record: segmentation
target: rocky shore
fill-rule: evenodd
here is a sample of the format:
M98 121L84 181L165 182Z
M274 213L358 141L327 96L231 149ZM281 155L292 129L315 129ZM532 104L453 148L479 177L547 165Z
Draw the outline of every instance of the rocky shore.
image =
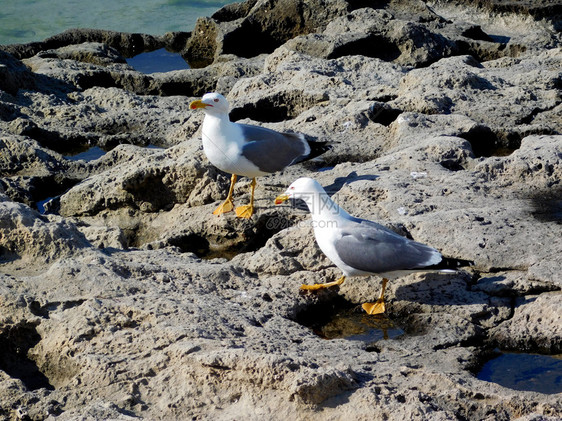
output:
M444 1L250 0L224 7L211 17L199 19L194 32L147 35L75 29L35 44L0 46L0 418L42 420L110 419L317 420L361 419L378 420L552 420L562 418L562 395L520 391L477 379L475 374L496 350L562 355L562 277L559 264L562 253L562 8L557 1L473 0ZM315 294L299 294L299 284L333 280L340 274L314 243L307 213L289 206L274 207L273 199L300 175L314 177L351 214L377 221L409 237L437 248L457 270L455 274L419 273L405 276L387 285L387 319L360 315L360 303L377 298L381 279L374 277L350 279L340 287ZM228 190L229 176L212 167L202 152L200 130L203 114L189 110L189 103L209 90L223 93L233 106L230 118L279 130L297 131L334 145L318 159L257 180L255 215L249 220L210 215ZM190 70L144 74L127 65L126 58L163 47L180 53L192 65ZM318 334L317 326L345 310L363 320L359 326L344 318L333 319L332 331L361 334L370 323L402 332L387 339L358 340ZM69 158L94 146L107 153L92 161ZM235 199L243 205L249 197L249 179L237 184Z

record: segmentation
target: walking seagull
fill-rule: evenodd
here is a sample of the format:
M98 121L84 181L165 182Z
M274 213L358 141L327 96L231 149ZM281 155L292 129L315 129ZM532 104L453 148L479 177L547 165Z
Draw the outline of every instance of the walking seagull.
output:
M375 222L353 217L331 200L321 185L311 178L299 178L289 186L285 193L275 198L275 204L279 204L289 199L302 199L307 205L312 217L315 237L320 248L329 259L343 272L343 276L335 281L327 283L301 286L302 290L315 290L342 284L346 277L378 274L383 277L381 292L378 300L373 303L365 303L361 306L369 314L385 313L384 294L389 277L395 277L408 270L422 270L427 267L435 265L442 260L441 254L436 250L426 245L408 239Z

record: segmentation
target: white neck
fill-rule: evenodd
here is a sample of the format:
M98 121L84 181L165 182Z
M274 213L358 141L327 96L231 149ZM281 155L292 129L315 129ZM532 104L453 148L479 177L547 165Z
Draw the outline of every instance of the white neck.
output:
M323 189L314 193L300 195L300 197L307 205L312 217L314 220L319 219L332 220L337 219L342 216L350 215L331 199Z
M224 113L214 113L206 112L205 114L204 123L213 124L228 122L229 123L230 122L229 117L229 115Z

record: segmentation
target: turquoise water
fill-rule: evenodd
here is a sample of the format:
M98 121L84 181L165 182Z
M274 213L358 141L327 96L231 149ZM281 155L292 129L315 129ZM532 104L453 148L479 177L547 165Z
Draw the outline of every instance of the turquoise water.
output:
M89 28L158 35L173 31L192 31L198 17L210 16L223 5L234 2L230 0L98 0L94 1L72 0L0 0L0 44L24 43L42 40L71 28Z

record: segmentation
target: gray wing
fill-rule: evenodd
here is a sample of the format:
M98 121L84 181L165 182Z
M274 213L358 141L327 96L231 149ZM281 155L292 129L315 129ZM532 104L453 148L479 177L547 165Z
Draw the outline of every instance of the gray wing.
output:
M340 258L345 264L362 271L376 273L381 273L399 270L418 269L436 264L441 261L441 256L438 251L426 245L408 239L395 233L380 225L370 221L355 218L341 229L342 237L333 244Z
M262 171L271 173L281 170L294 163L300 158L307 155L310 151L310 147L302 134L290 133L281 133L262 127L243 124L239 124L242 130L242 133L247 142L242 148L242 155L253 163Z

